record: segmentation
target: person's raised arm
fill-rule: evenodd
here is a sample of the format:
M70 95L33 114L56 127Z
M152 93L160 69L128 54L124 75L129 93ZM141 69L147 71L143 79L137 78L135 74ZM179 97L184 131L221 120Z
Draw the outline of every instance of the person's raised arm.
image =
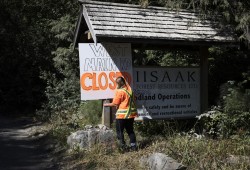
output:
M113 103L106 103L102 105L104 106L113 107L117 107L117 105Z

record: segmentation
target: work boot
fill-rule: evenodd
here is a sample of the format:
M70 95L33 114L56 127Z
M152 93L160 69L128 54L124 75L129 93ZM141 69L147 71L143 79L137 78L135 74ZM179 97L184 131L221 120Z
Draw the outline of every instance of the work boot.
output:
M131 146L130 149L130 151L137 151L138 150L136 146Z
M137 151L138 149L136 145L136 143L131 143L130 147L130 151Z

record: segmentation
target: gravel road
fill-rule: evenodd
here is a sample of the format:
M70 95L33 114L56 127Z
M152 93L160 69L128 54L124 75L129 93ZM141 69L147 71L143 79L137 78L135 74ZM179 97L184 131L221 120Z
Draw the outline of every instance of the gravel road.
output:
M39 127L39 124L34 122L31 118L8 118L0 116L0 170L50 170L54 170L58 169L53 160L54 160L50 153L51 149L49 149L45 144L46 137L42 137L44 134L36 134L37 136L31 135L31 130L35 127Z

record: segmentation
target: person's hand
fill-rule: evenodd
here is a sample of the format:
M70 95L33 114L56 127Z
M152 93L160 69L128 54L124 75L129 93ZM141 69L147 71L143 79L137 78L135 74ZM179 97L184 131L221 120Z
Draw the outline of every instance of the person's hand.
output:
M104 103L103 106L110 106L110 103Z

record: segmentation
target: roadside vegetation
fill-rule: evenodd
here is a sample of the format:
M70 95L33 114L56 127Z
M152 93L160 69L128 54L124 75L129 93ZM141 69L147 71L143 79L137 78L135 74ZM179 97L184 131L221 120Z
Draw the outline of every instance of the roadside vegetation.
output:
M249 158L245 158L244 156L249 156L249 150L250 152L249 143L250 143L249 138L223 139L197 138L191 135L185 134L181 135L177 134L172 136L167 137L157 136L148 140L148 138L141 138L139 142L146 144L136 152L129 152L122 154L115 150L106 152L108 151L103 148L97 146L90 151L76 151L70 154L71 159L68 159L66 164L64 166L65 169L75 169L73 168L85 169L146 169L141 166L139 161L144 157L146 157L153 153L158 152L166 154L181 163L188 167L188 169L228 169L232 170L237 169L249 169ZM236 161L230 163L229 160L234 157Z
M64 153L65 162L62 166L66 169L75 169L73 168L85 169L144 169L140 164L140 159L148 156L153 153L158 152L164 153L185 165L190 169L249 169L250 151L250 125L249 99L250 95L246 93L242 93L242 89L230 81L227 87L228 93L220 99L223 105L214 107L209 111L192 120L168 120L137 122L135 124L138 141L139 150L135 152L130 152L120 153L115 145L111 147L107 148L98 145L90 150L83 150L77 149ZM65 146L66 138L71 132L82 128L87 124L96 124L100 123L100 114L93 114L94 118L83 118L85 113L81 113L82 118L74 119L68 119L66 124L62 122L56 126L60 129L55 128L52 132L67 150L68 146ZM85 109L86 113L101 113L101 110L96 110L92 112L97 101L90 101ZM87 114L85 116L90 116Z
M0 2L0 35L1 39L0 78L0 113L5 113L9 115L30 114L38 119L49 122L51 130L48 134L57 141L63 168L69 169L142 169L139 164L140 157L156 152L162 152L181 162L190 169L249 169L250 145L250 54L249 40L250 6L249 0L243 0L238 2L226 0L199 1L189 0L182 1L174 0L161 0L157 1L143 0L111 0L116 2L140 4L144 7L151 5L163 6L178 10L182 8L196 11L203 17L209 17L219 14L221 27L231 25L240 43L240 47L222 47L214 46L209 48L209 102L210 110L194 119L185 121L171 120L140 122L136 123L136 131L139 144L139 151L133 152L119 153L115 146L108 148L97 146L90 151L82 150L67 151L66 138L70 133L81 129L86 125L90 124L95 125L100 123L102 106L101 101L80 101L79 68L78 51L72 48L73 35L78 16L79 4L74 0L67 1L61 0L52 3L48 0L40 1L23 1L14 0ZM199 60L196 52L184 50L167 51L133 49L134 65L181 66L198 66ZM231 158L235 160L230 162Z

